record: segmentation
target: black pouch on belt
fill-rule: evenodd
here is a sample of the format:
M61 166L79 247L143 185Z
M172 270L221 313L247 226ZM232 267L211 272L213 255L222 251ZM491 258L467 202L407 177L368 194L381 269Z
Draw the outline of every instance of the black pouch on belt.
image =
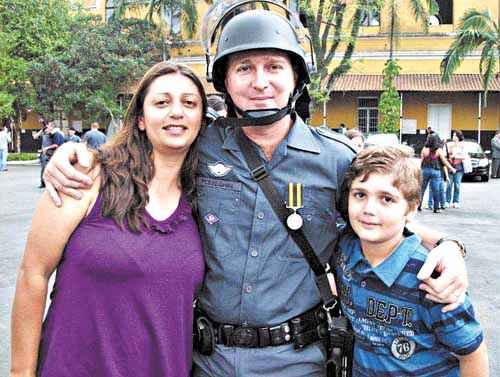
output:
M194 315L193 326L193 348L202 355L209 356L214 352L215 346L215 333L212 324L208 318L199 310L195 309Z

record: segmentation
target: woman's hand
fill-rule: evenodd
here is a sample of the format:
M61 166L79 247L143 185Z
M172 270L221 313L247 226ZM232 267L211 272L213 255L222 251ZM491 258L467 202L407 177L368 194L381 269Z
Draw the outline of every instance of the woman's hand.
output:
M84 189L88 188L92 185L93 179L89 176L76 169L73 164L78 163L82 170L88 173L91 165L92 155L84 144L68 142L59 147L49 162L44 172L43 178L48 192L54 204L59 207L63 204L59 193L63 193L76 199L81 199L82 193L77 189Z
M468 283L467 273L463 256L461 251L456 243L451 241L445 241L430 251L424 264L416 277L424 282L418 287L427 292L426 298L438 303L444 303L448 304L441 310L445 312L453 310L463 303ZM431 275L435 270L441 274L438 278L432 278Z

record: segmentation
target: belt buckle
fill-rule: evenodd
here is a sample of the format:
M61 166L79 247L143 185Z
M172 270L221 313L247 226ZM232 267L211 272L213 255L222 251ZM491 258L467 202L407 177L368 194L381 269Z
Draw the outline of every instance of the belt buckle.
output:
M256 347L258 344L258 335L256 329L245 326L241 326L234 329L232 336L234 346L241 347L247 347L245 348Z

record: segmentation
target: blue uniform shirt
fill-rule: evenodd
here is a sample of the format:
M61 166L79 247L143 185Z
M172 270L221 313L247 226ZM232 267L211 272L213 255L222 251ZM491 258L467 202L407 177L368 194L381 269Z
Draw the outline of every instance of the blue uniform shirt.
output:
M467 296L463 305L451 312L441 313L442 306L425 299L425 292L418 289L419 281L416 276L428 254L421 245L421 240L415 235L405 238L391 255L373 269L363 255L359 240L353 233L341 236L336 267L342 300L342 308L352 323L356 338L353 377L396 376L459 376L459 368L458 359L453 355L466 355L477 349L483 340L482 330L474 315L472 306Z
M238 145L233 129L220 129L210 125L201 135L199 142L198 201L199 219L206 259L206 277L199 298L202 307L212 319L220 323L241 324L246 323L250 326L274 326L302 313L318 304L320 300L313 273L301 252L277 217L257 182L253 181ZM288 182L303 183L303 208L298 211L304 220L303 230L322 261L327 262L331 256L333 243L336 238L336 200L342 179L353 157L353 152L343 142L348 140L327 129L313 129L297 118L287 137L277 146L271 161L266 162L262 151L254 144L284 201L288 199ZM242 353L276 352L277 346L259 350L237 349ZM307 354L293 351L293 346L288 345L290 352L296 354L297 362L307 363ZM289 360L283 355L275 364L277 369L285 367ZM247 366L258 364L256 356L248 359ZM213 375L223 375L231 372L212 371ZM273 365L272 358L267 358L266 366Z

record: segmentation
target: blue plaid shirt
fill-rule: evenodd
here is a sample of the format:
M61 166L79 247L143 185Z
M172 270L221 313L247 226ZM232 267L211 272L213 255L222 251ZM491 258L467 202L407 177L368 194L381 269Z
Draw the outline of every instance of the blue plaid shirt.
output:
M235 138L234 129L220 129L210 126L202 133L199 141L198 202L200 228L206 257L206 276L199 298L202 307L212 319L220 323L241 324L245 323L252 327L277 325L304 312L318 304L320 300L313 273L301 252L279 220L258 184L250 176L249 170ZM344 143L348 139L327 129L313 129L297 118L287 137L277 147L271 161L266 161L260 148L254 145L284 201L288 198L288 182L303 183L303 208L298 211L304 220L303 229L320 259L325 262L331 258L333 244L336 238L336 200L340 184L354 154ZM207 358L195 354L195 363L204 366L206 374L232 376L237 364L240 375L275 375L294 376L293 364L300 365L298 375L312 375L323 368L324 354L319 348L305 352L295 352L292 345L254 350L217 347L215 356Z
M405 238L393 253L379 265L372 268L362 253L359 239L353 234L342 235L337 256L336 272L340 283L343 310L351 321L356 337L353 376L367 377L384 376L459 376L459 363L455 355L466 355L477 349L483 340L482 331L474 313L470 300L466 297L464 304L452 312L441 313L442 305L433 303L424 298L425 292L418 289L419 281L416 276L428 254L421 245L421 240L415 235Z

